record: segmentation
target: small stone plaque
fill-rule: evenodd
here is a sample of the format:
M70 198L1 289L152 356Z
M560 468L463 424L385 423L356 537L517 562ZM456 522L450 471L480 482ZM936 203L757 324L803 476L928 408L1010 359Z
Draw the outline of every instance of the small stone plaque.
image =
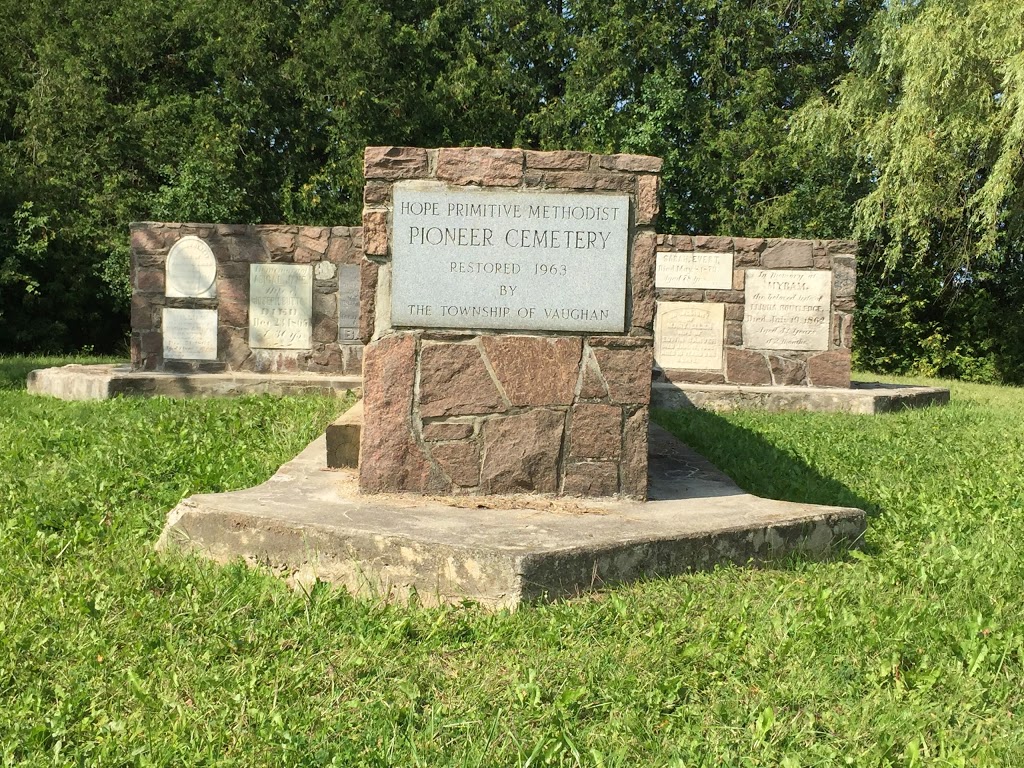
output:
M325 281L333 279L336 276L337 270L336 266L332 263L327 261L319 261L314 266L314 275L317 280Z
M179 239L170 249L165 264L166 286L166 296L171 297L204 298L214 298L216 294L217 261L215 256L207 243L198 237L189 235Z
M703 289L732 289L733 279L733 253L707 252L693 251L695 252L658 252L657 257L655 284L658 288Z
M250 273L249 344L251 348L272 349L307 349L311 348L313 271L311 265L275 264L251 264Z
M629 196L617 195L456 188L412 182L395 184L392 236L392 321L395 326L605 332L624 332L628 251Z
M356 265L341 265L338 269L338 308L339 341L358 341L360 299L360 268Z
M217 324L218 314L217 310L198 310L174 308L163 308L162 313L162 325L163 359L168 360L217 360Z
M744 346L751 349L816 351L829 349L832 272L825 270L746 270L745 305L743 327Z
M655 326L654 353L656 363L664 370L706 370L721 371L724 366L724 304L695 302L658 302Z

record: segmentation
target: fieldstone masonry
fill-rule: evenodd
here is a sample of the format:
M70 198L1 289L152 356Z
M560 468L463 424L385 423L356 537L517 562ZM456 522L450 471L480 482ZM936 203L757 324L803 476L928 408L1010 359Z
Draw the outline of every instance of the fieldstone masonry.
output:
M131 226L132 275L131 352L133 369L145 371L212 372L226 371L335 373L357 375L361 372L363 346L358 333L359 264L362 257L362 233L359 227L323 227L184 224L143 222Z
M653 344L655 247L660 159L641 156L478 148L428 149L401 147L370 147L366 149L360 330L364 343L364 414L359 466L360 487L367 492L503 494L523 492L645 498L647 486L647 437ZM584 302L591 291L588 258L621 287L618 306ZM548 255L562 247L571 256L534 263L524 249L543 246ZM452 274L464 275L473 300L452 298L459 287ZM402 295L417 295L415 302L392 308L392 287ZM431 258L430 246L438 246L433 278L421 260ZM521 302L532 291L548 297L547 303ZM613 274L612 259L600 260L617 252L622 274ZM466 261L461 253L479 253L479 261ZM393 231L401 218L400 242ZM621 254L612 248L621 237ZM473 200L489 208L471 208ZM551 306L561 296L565 306Z
M857 248L856 242L658 235L656 292L657 312L655 357L656 378L680 383L836 387L850 387L850 377Z
M849 387L856 270L856 242L657 235L661 159L643 156L473 148L367 147L362 228L141 223L132 225L132 365L137 371L363 374L365 412L359 463L363 491L475 494L541 493L645 498L647 482L647 429L652 377L679 383L831 387Z

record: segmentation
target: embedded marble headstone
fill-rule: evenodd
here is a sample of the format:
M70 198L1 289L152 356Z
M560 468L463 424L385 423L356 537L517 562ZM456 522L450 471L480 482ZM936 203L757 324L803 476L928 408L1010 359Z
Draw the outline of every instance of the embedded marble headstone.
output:
M724 304L693 302L658 302L655 323L655 343L654 352L655 362L664 370L722 370L724 357Z
M166 296L171 297L200 298L212 298L216 296L217 259L207 243L198 237L190 235L180 238L170 249L165 263L166 286Z
M624 328L629 238L629 196L534 191L452 188L437 183L397 183L394 188L391 321L395 326L450 328L623 332Z
M311 347L312 327L312 301L313 269L311 265L277 264L251 264L250 273L249 346L253 348L274 349L307 349Z
M357 341L359 337L360 285L360 267L356 265L341 265L338 269L338 313L339 341Z
M701 289L731 289L733 280L733 253L688 251L686 252L658 252L654 285L658 288Z
M162 308L162 329L163 359L168 360L197 360L204 361L217 359L217 310L168 308Z
M831 312L831 294L832 272L825 270L750 270L746 271L743 335L744 346L749 349L815 351L828 350Z
M314 266L314 275L316 280L325 281L331 280L337 275L337 266L329 261L319 261Z

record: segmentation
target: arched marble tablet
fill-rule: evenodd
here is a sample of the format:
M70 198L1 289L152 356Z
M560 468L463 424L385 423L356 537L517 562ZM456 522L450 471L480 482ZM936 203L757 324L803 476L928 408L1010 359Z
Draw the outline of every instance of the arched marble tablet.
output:
M172 246L166 260L165 270L166 278L166 297L212 298L216 296L216 286L217 264L215 256L207 243L198 237L190 235L181 238Z

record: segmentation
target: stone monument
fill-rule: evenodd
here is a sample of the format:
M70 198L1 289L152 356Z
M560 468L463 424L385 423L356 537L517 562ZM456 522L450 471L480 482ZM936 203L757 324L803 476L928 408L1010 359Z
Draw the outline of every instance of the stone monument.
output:
M655 284L657 297L655 355L657 378L678 384L850 388L850 379L857 244L853 242L659 235Z
M655 247L660 158L628 155L603 156L580 152L537 152L514 149L373 147L366 149L361 294L361 337L364 342L364 409L358 480L364 492L408 491L445 494L506 494L522 492L645 498L647 488L647 438L653 344Z
M204 373L252 372L261 374L308 373L359 375L363 347L357 336L359 265L362 254L360 227L257 226L142 222L132 225L132 369L137 372Z
M864 511L761 499L744 493L699 455L656 426L648 431L653 372L671 380L718 381L705 387L786 398L830 397L849 381L849 350L854 279L853 244L656 235L661 160L644 156L481 148L368 147L365 153L364 211L359 260L331 258L336 230L310 254L253 252L242 269L233 250L209 241L214 263L198 243L186 241L171 268L175 287L188 296L164 296L163 269L139 262L136 285L160 287L146 307L161 312L163 364L183 356L189 362L273 359L306 365L321 344L363 343L363 399L270 480L254 489L186 498L170 514L159 544L222 560L261 563L306 585L320 578L378 598L462 603L467 597L495 608L579 593L601 585L802 553L817 558L863 541ZM205 242L208 234L177 229L163 249L192 234ZM300 230L287 232L289 244L313 241ZM353 311L355 269L359 270L359 311ZM225 327L248 332L242 347ZM157 346L142 325L140 343ZM652 387L683 390L670 381Z

